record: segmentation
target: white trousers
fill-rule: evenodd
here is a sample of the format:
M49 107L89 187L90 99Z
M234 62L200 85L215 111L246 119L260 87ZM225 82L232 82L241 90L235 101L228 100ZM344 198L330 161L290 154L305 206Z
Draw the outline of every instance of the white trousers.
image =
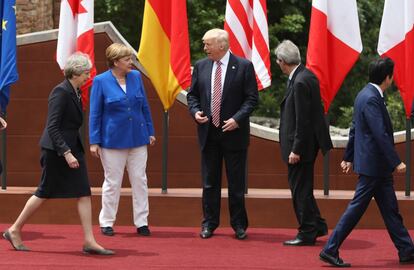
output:
M101 148L101 160L104 171L105 178L102 188L102 208L99 215L99 222L101 227L112 227L115 222L118 208L122 183L125 167L127 168L129 180L131 185L133 213L134 224L137 228L148 224L147 218L149 213L148 191L146 171L147 155L147 145L135 148L123 149L111 149Z

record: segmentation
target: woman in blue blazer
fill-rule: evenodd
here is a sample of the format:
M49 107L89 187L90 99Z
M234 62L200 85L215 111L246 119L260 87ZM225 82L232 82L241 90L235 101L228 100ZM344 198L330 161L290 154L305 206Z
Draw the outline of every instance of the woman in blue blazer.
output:
M102 207L99 218L102 234L110 236L114 235L113 225L115 222L119 201L124 169L127 168L132 191L134 224L138 234L146 236L150 235L147 218L149 212L147 179L146 175L147 149L148 144L153 145L155 141L153 124L140 72L132 69L132 59L133 51L129 48L122 44L115 43L106 48L106 56L109 70L95 77L91 91L89 127L90 150L92 155L101 159L105 177L102 189Z

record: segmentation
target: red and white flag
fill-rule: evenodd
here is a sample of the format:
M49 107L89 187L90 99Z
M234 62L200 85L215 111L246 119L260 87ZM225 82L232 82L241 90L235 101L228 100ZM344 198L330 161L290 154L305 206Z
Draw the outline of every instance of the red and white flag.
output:
M319 78L321 94L324 104L325 113L327 113L330 105L347 74L357 60L362 50L362 44L359 25L356 0L313 0L311 18L306 65Z
M271 82L270 59L268 31L266 0L227 0L224 29L229 33L229 40L231 52L239 56L251 60L254 66L259 90L270 86Z
M57 47L57 61L62 71L69 56L75 52L79 51L89 55L93 65L91 72L91 78L82 88L82 98L84 109L89 102L89 92L88 90L92 83L92 79L96 75L96 71L94 61L94 32L93 28L94 20L94 0L62 0L61 3L59 27Z
M378 52L382 57L386 56L390 58L395 62L394 73L395 82L401 94L404 104L407 118L410 117L412 104L414 95L414 31L413 27L414 23L414 0L385 0L383 15L380 30L378 46Z

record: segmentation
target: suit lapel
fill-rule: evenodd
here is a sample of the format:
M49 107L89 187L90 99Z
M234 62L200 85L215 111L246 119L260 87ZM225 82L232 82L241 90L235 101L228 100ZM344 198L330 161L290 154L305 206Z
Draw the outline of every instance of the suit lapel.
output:
M206 69L208 70L201 70L198 72L203 72L204 75L205 73L206 94L205 92L207 103L207 104L211 104L211 91L212 87L211 83L212 79L212 75L213 61L211 60L209 60L207 66L206 64Z
M237 72L238 68L238 63L236 57L235 57L230 53L229 61L227 66L225 79L224 82L222 95L221 102L225 99L231 84Z
M69 92L72 100L74 103L76 108L77 108L81 115L82 115L82 108L81 101L76 94L74 89L71 83L66 78L65 83L65 90Z
M303 69L304 68L302 64L300 64L295 71L287 87L287 89L285 93L284 97L281 102L281 104L284 103L284 102L289 95L291 94L292 90L293 87L292 87L295 80L297 76Z

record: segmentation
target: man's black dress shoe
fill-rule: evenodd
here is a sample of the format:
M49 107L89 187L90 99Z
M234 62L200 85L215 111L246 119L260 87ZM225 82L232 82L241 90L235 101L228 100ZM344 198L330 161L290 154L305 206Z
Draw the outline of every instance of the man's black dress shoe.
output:
M399 261L400 264L414 264L414 254L409 255L411 256L403 256L405 257L400 256Z
M137 234L144 236L150 236L151 234L150 230L149 230L148 226L140 226L142 227L137 228Z
M315 245L315 241L307 241L297 238L296 238L292 240L288 240L283 243L283 245L290 246L311 246Z
M235 231L235 235L236 239L241 240L245 239L247 236L247 235L244 229L242 228L236 228Z
M108 227L101 227L101 230L102 234L106 235L107 236L112 236L114 235L114 231L112 227L106 226Z
M114 251L106 249L95 249L90 247L86 247L84 246L82 250L84 254L99 255L114 255L115 253Z
M351 267L351 265L350 263L346 263L339 257L335 257L326 253L323 251L319 254L320 260L321 260L327 263L328 263L333 266L340 267Z
M210 238L213 234L213 230L207 227L203 227L200 233L200 237L203 239L205 239Z
M316 237L321 237L327 235L328 235L328 230L327 229L325 230L319 230L317 233Z

